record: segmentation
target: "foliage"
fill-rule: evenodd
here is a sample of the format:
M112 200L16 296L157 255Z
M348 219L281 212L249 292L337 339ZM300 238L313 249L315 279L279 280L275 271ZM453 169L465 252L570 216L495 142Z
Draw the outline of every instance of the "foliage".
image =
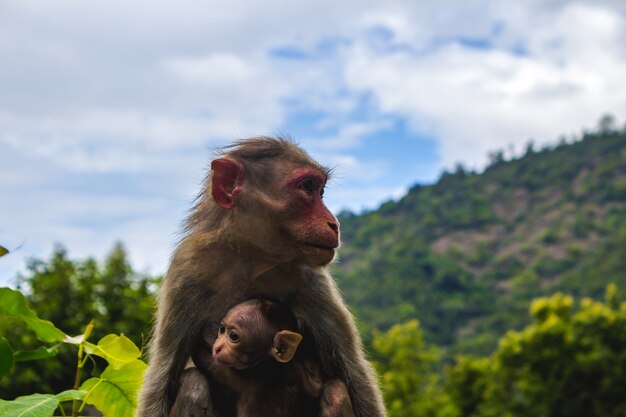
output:
M96 320L92 338L97 340L105 336L104 329L128 335L134 344L142 345L151 325L154 309L153 293L157 279L137 274L130 267L125 250L121 244L116 244L101 266L93 259L78 261L71 260L63 247L57 245L49 260L32 259L27 264L27 273L19 278L19 286L36 312L71 334L83 333L85 323ZM72 381L75 364L75 351L66 344L44 348L39 347L38 340L44 340L22 321L7 316L0 324L0 333L22 351L28 351L30 355L56 355L56 361L35 361L23 363L8 376L0 380L0 398L12 398L32 392L59 392L67 388L67 381ZM88 363L86 371L98 375L106 365L104 361L96 358ZM2 301L0 311L6 305Z
M375 365L380 376L381 385L384 393L386 406L390 417L415 417L426 416L453 417L458 415L456 409L441 389L437 375L433 372L437 359L437 353L435 349L425 345L418 321L412 320L402 324L395 325L384 334L379 334L374 337L373 344L375 359Z
M83 391L72 390L68 390L56 395L48 394L36 394L19 397L13 401L8 401L0 400L0 415L5 416L29 416L40 417L53 416L55 411L62 402L73 400L79 400L83 398L85 394Z
M87 340L93 329L93 324L88 325L84 334L73 337L68 336L49 321L41 320L29 307L26 299L20 292L6 288L0 288L0 315L3 319L8 318L21 321L31 328L41 342L73 345L78 348L77 363L73 389L64 391L58 394L35 394L19 397L11 401L0 400L0 415L7 417L29 415L45 417L52 416L57 409L65 416L61 403L68 401L73 401L72 415L76 417L86 404L94 405L107 416L116 417L132 416L137 405L137 397L146 365L139 359L141 352L129 339L122 335L108 335L99 341L97 345L91 344ZM6 375L17 362L28 360L39 360L55 355L58 350L48 348L38 349L36 354L24 355L20 352L14 351L6 339L2 338L0 353L0 377ZM80 384L82 368L94 355L107 360L109 364L99 377L94 377ZM78 408L78 401L82 402L82 407Z
M519 330L531 322L524 312L532 298L558 292L601 299L605 286L611 282L626 289L626 259L623 255L626 239L626 132L611 127L610 118L603 118L596 133L587 132L577 141L536 149L531 143L522 157L506 159L503 152L494 152L491 165L480 174L458 167L455 172L444 174L434 185L416 185L400 200L387 202L377 210L356 214L344 212L340 215L343 245L339 262L333 266L333 273L367 334L376 329L385 331L398 322L419 319L427 342L444 347L444 360L450 360L457 354L486 355L494 350L499 336L509 329Z
M139 359L135 359L117 368L110 366L105 369L100 377L95 378L91 378L83 383L80 388L88 392L83 399L84 402L94 405L97 409L102 411L105 416L132 416L137 406L137 399L143 376L146 369L147 365Z
M459 355L447 368L443 378L437 364L437 350L425 343L419 323L415 320L394 326L386 333L377 333L373 340L374 360L380 379L390 417L441 416L486 417L601 417L622 416L626 414L626 398L623 394L626 383L626 302L622 302L616 285L609 285L606 289L605 302L600 302L585 298L577 306L572 297L557 293L550 297L534 299L530 309L531 324L518 331L510 331L500 339L498 347L492 355L480 358Z
M585 298L576 310L572 297L558 293L550 298L542 298L534 301L531 308L532 323L521 331L512 331L502 338L498 348L491 357L481 359L461 358L449 371L447 390L462 415L469 417L505 416L568 417L601 417L622 416L626 414L626 397L623 390L626 385L626 303L621 302L615 286L609 285L605 303Z
M5 288L0 288L0 315L19 318L34 331L39 340L50 343L63 341L65 334L54 326L50 321L40 319L28 306L27 301L21 293Z

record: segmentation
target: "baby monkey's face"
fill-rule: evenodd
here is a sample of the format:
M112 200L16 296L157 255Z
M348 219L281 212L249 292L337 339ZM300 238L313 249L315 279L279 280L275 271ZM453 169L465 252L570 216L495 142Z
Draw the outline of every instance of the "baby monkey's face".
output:
M287 362L291 360L302 338L300 334L287 330L278 329L266 318L258 302L245 302L232 308L226 315L220 324L217 337L213 346L213 359L216 364L239 370L247 369L266 359L273 358L280 362Z

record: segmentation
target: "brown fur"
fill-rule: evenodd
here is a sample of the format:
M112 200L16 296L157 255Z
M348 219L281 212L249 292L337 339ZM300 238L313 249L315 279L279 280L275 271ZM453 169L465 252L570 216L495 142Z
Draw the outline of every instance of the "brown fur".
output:
M215 170L222 165L239 167L236 175L224 174L209 176L187 222L184 236L175 250L160 292L156 325L150 348L151 359L140 396L138 417L167 417L178 394L184 398L183 404L198 398L198 391L206 393L206 404L192 405L207 415L225 417L228 401L214 395L221 387L213 379L200 388L198 374L181 381L184 368L194 349L206 342L211 346L217 332L217 324L232 305L257 296L273 299L287 305L313 339L324 379L338 378L346 384L357 417L385 416L382 399L371 367L365 358L354 322L325 266L332 259L333 251L328 247L337 245L338 223L316 195L306 193L300 183L286 185L285 180L303 170L326 180L329 173L292 142L285 139L257 138L238 142L212 163ZM185 371L185 378L194 371Z

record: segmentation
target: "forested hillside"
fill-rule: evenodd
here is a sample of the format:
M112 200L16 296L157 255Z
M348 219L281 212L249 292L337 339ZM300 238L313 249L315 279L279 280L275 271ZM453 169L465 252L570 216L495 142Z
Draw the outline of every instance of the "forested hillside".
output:
M608 283L615 283L621 288L626 288L626 132L604 128L595 133L588 133L574 143L536 150L529 144L523 157L506 161L501 152L492 153L490 166L480 175L458 167L456 172L444 174L436 184L427 186L416 185L399 201L386 203L377 210L358 215L341 213L343 247L334 271L347 300L357 315L366 334L372 329L384 330L394 324L416 318L420 321L428 342L447 347L449 353L487 354L495 348L497 340L509 329L519 329L528 323L528 306L533 298L560 291L575 296L602 298Z

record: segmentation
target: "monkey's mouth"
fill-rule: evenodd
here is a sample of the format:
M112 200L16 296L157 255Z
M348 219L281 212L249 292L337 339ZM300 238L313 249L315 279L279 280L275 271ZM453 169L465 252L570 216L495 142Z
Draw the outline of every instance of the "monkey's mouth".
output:
M320 266L328 264L335 256L335 247L329 245L311 244L305 244L303 250L303 255L307 263Z
M303 240L303 244L308 247L316 249L330 251L334 251L339 245L339 238L330 237L324 238L313 239L307 240Z
M313 244L307 243L306 246L322 250L325 250L334 251L334 249L338 246L336 245L333 246L329 245L325 245Z
M218 358L214 356L213 358L216 364L219 366L231 368L238 370L242 370L247 368L247 365L242 362L238 360L225 360Z
M333 255L334 257L336 245L335 247L327 245L311 244L305 244L305 247L308 248L308 251L314 254L317 254L314 256L333 257Z

